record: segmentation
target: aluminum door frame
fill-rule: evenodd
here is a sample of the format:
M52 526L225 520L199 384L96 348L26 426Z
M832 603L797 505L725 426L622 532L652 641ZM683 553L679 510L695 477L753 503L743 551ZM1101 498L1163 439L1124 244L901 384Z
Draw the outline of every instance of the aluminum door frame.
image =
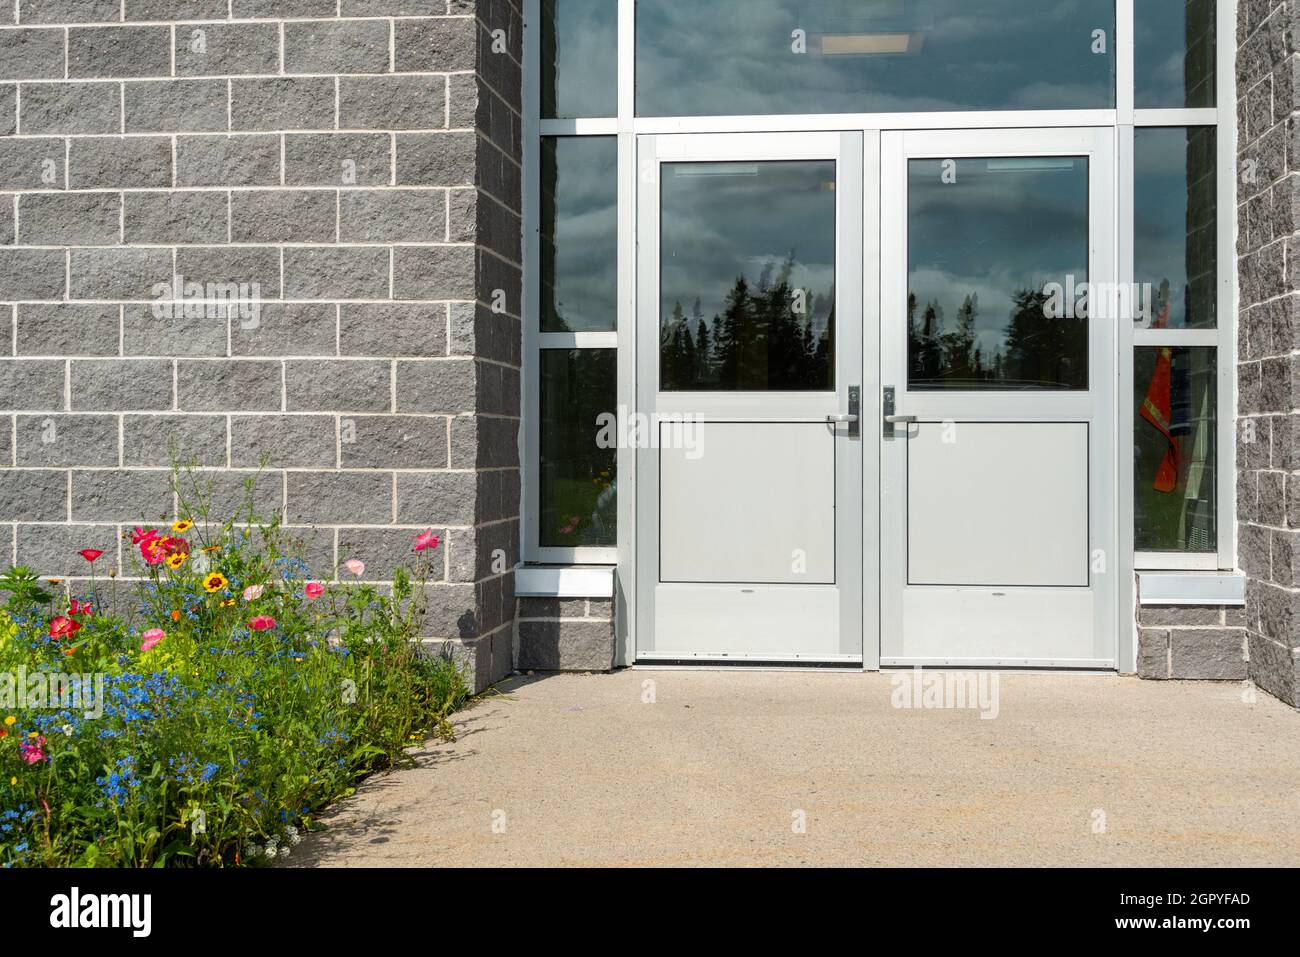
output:
M1106 567L1103 574L1094 573L1093 656L1025 658L971 657L955 646L953 656L914 658L904 654L904 591L907 585L907 440L887 439L879 428L881 451L881 664L885 666L1030 667L1116 670L1119 664L1119 578L1126 564L1119 555L1118 422L1116 418L1118 370L1118 319L1089 321L1089 390L1085 393L908 393L907 388L907 336L905 325L908 259L907 162L913 158L963 158L1085 155L1089 157L1089 283L1119 281L1115 214L1117 153L1114 128L1104 127L1050 129L899 131L881 133L881 384L898 388L898 413L918 415L923 421L950 419L953 402L961 403L962 418L983 422L1044 421L1089 421L1089 554L1094 557L1100 549ZM1025 404L1033 401L1036 413L1027 417Z
M873 347L870 367L864 360L863 336L864 188L864 133L860 130L824 132L642 135L636 139L636 355L635 412L646 414L698 413L705 402L713 409L707 422L819 421L846 411L848 386L860 385L863 389L862 438L848 438L840 425L835 441L841 450L851 445L859 454L836 455L836 585L839 591L839 628L842 654L780 657L706 653L689 657L692 663L730 662L822 664L856 668L877 666L879 616L875 613L877 576L864 577L864 543L876 542L876 509L864 510L857 489L877 485L873 426L877 387L862 374L878 362ZM828 159L836 162L836 388L834 392L752 393L659 393L660 164L667 162L736 162ZM654 448L635 448L635 571L636 589L634 661L638 664L681 663L682 655L656 656L653 647L659 564L659 454ZM864 473L864 458L874 460Z

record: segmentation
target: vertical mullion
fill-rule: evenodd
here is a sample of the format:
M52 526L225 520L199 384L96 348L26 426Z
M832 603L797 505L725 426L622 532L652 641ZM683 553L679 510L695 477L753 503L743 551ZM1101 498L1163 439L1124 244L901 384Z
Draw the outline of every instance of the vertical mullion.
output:
M538 559L540 499L540 300L539 289L541 150L540 123L540 33L540 0L524 0L523 84L523 133L522 220L523 284L521 321L523 342L522 399L523 427L520 431L521 496L523 547L523 559L529 561Z
M633 132L635 107L635 0L618 0L618 144L617 199L618 204L617 271L618 289L617 414L636 410L636 350L635 346L637 230L636 221L637 185L637 141ZM615 610L616 632L615 665L627 666L633 663L635 656L635 615L626 611L637 608L635 563L636 533L636 449L620 447L617 453L617 543L616 594L621 592L624 614Z
M1135 0L1115 0L1115 33L1114 38L1116 62L1116 106L1119 126L1132 125L1135 102Z
M1218 375L1218 435L1216 472L1218 568L1224 569L1236 568L1236 384L1238 304L1236 249L1237 144L1236 115L1236 5L1246 0L1217 0L1215 34L1216 103L1217 217L1217 308L1219 343L1217 355Z

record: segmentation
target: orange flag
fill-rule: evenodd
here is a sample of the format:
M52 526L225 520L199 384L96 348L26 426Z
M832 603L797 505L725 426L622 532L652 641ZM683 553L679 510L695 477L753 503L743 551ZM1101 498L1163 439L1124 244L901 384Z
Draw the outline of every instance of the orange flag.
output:
M1166 437L1168 446L1157 472L1153 486L1155 490L1166 493L1174 491L1178 480L1181 454L1178 440L1172 435L1170 423L1172 415L1172 347L1159 347L1156 365L1140 414ZM1157 328L1164 328L1169 319L1169 307L1166 303L1153 325Z

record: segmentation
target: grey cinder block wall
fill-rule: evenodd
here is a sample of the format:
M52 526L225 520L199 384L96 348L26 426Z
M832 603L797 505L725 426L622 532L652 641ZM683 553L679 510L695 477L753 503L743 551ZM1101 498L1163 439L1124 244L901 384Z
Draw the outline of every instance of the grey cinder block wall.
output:
M224 507L254 475L256 503L302 533L316 576L329 577L340 560L360 557L380 582L408 552L411 534L430 526L444 535L425 630L433 643L452 642L481 687L512 669L515 567L519 545L521 13L509 0L0 0L0 320L10 328L0 376L0 565L17 560L52 575L77 575L80 547L104 549L99 565L121 570L130 558L121 533L166 508L171 450L198 461ZM235 295L225 309L159 309L177 280L180 294Z
M1300 410L1300 355L1300 243L1297 201L1300 182L1300 142L1296 138L1300 69L1300 10L1294 0L1238 0L1238 177L1239 365L1238 478L1239 562L1247 577L1245 615L1250 677L1257 685L1299 707L1300 603Z

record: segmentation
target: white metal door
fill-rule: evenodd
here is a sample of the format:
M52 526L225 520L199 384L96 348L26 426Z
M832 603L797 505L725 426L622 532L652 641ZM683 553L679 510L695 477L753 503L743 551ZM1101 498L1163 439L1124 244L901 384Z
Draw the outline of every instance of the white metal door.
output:
M647 136L638 138L637 477L637 662L719 661L858 664L863 661L863 424L875 422L874 394L862 402L862 280L863 136L861 132ZM869 598L872 658L876 644L874 594ZM874 458L874 431L866 430Z
M1114 139L1111 129L882 133L881 260L882 421L875 430L882 444L881 663L887 665L963 665L1106 668L1116 666L1116 329L1130 300L1117 288L1113 211Z

